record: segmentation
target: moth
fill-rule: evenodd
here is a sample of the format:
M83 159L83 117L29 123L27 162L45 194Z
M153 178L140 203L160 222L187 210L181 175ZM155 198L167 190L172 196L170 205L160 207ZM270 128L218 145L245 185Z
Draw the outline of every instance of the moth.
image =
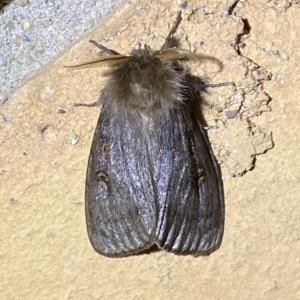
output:
M174 34L181 20L181 16L179 12L176 21L160 50L154 51L147 45L134 50L128 57L91 41L102 50L102 56L94 60L74 66L76 68L102 66L109 66L107 73L109 79L97 103L103 105L95 131L87 167L85 198L86 221L89 238L95 250L108 257L121 257L139 253L154 246L178 254L208 255L220 247L224 228L224 199L221 173L205 132L195 115L194 103L204 103L203 94L207 87L226 85L232 83L208 84L202 79L191 75L186 64L190 60L211 58L204 55L200 57L190 51L175 47L176 41Z

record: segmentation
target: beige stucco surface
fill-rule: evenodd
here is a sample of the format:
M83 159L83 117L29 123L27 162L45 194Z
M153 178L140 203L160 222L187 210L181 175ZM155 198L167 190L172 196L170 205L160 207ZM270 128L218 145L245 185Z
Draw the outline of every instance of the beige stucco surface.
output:
M226 212L225 231L221 248L207 257L178 256L161 251L118 259L106 258L96 253L91 246L86 233L84 209L84 193L85 173L91 140L99 113L99 108L74 107L73 103L80 102L90 103L96 100L104 83L100 69L66 70L62 64L73 64L96 57L98 51L87 40L92 38L117 51L127 54L138 42L150 44L154 48L161 46L180 6L176 1L134 1L119 8L78 44L72 47L51 65L15 91L1 108L0 121L0 155L1 177L0 194L1 246L0 299L300 299L300 184L299 120L300 44L299 39L300 25L298 1L238 1L230 17L225 10L235 1L188 1L178 33L184 48L217 57L225 65L221 72L210 62L192 66L195 73L206 78L211 82L235 81L236 91L231 87L210 89L207 98L212 107L205 109L206 122L214 127L209 130L209 137L221 166L224 180ZM227 118L232 111L237 111L235 118ZM62 108L66 113L59 113Z

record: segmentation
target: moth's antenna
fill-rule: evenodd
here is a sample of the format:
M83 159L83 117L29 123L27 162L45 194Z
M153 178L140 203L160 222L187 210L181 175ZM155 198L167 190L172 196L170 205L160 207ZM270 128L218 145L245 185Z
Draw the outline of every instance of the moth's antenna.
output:
M178 27L182 19L181 16L181 12L180 10L177 14L177 16L176 20L169 33L161 50L167 49L170 48L170 41L173 35L176 31L176 30Z

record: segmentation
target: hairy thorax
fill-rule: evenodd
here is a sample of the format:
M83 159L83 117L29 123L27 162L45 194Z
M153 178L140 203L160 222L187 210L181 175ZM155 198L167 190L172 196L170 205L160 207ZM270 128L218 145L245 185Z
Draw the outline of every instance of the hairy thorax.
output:
M181 68L175 68L173 60L167 60L156 58L150 48L134 50L126 60L116 65L110 70L108 74L110 78L104 92L110 97L105 97L108 102L115 102L116 107L125 110L137 110L146 113L153 113L157 111L168 111L173 107L182 102L182 97L180 91L182 87L182 79L185 71Z

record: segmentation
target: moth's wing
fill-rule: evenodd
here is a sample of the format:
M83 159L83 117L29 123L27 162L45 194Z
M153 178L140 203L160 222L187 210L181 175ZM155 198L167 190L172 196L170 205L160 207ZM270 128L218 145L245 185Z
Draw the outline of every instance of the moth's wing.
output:
M224 199L221 173L207 138L196 118L190 113L187 107L182 107L171 114L163 123L159 129L161 149L158 161L157 188L159 195L159 212L156 243L160 247L175 253L182 254L207 255L219 247L222 239L224 223Z
M115 114L112 106L105 104L102 108L93 139L88 165L86 183L86 216L88 235L93 246L96 251L106 256L119 257L137 253L148 248L154 244L157 221L157 208L152 186L153 174L147 158L147 150L145 146L143 137L138 134L135 126L131 126L125 116Z

